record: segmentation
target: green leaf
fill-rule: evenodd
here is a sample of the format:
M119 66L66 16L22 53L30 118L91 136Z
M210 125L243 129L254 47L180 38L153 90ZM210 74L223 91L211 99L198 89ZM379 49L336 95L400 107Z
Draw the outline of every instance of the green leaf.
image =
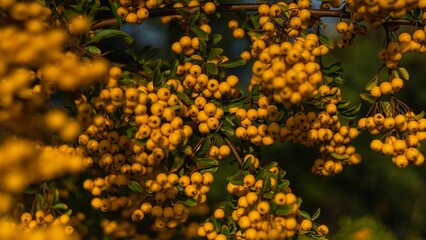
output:
M333 82L340 85L344 83L344 80L342 76L340 75L337 76L333 78Z
M201 11L197 11L194 15L191 16L191 20L190 25L191 27L195 26L195 25L197 21L198 20L199 20L201 13Z
M230 231L228 226L226 225L222 225L221 229L221 233L225 235L227 239L230 239Z
M214 75L217 75L218 73L218 69L216 64L212 63L207 63L206 66L208 72Z
M210 37L212 38L212 43L215 44L221 41L222 39L222 35L220 34L214 34Z
M97 47L92 45L91 46L87 46L83 48L92 54L92 55L99 56L102 54L101 50Z
M139 182L135 181L129 181L127 185L130 189L131 190L134 192L141 193L146 193L145 191L142 187Z
M336 62L328 66L324 66L322 69L322 71L323 73L328 75L331 74L337 74L343 71L341 62Z
M153 70L148 66L144 65L142 68L144 73L147 75L149 75L153 74Z
M418 121L418 120L422 119L425 115L425 111L422 111L422 112L418 114L415 116L414 115L414 119Z
M62 203L58 203L52 206L52 208L59 210L64 210L68 209L68 206L66 204Z
M161 52L161 50L157 48L151 48L151 46L146 46L141 50L139 54L140 58L144 60L144 62L147 62L151 60Z
M231 59L224 62L219 63L219 66L225 68L233 68L245 65L246 62L247 61L240 57L236 57L238 58Z
M379 76L379 74L376 74L367 84L365 88L368 91L372 90L374 87L378 86Z
M28 187L24 192L24 194L31 195L32 195L36 194L39 190L39 186L30 186L32 187Z
M175 171L181 167L184 163L184 158L181 157L177 157L177 156L173 158L173 164L170 170L171 172Z
M281 18L272 18L273 21L277 24L279 25L277 26L283 26L285 23L287 21Z
M181 202L187 206L195 206L197 205L197 201L193 198L188 197L183 195L178 195L177 199L180 203Z
M392 115L391 110L391 104L387 101L382 101L380 102L384 112L387 117L393 116Z
M311 216L305 211L299 211L299 215L305 219L311 220Z
M212 221L213 224L216 232L220 232L221 228L221 227L217 219L215 218L213 218Z
M314 239L309 236L305 235L304 235L299 232L298 236L297 237L298 240L312 240Z
M203 61L203 59L200 55L196 54L192 54L194 55L191 55L191 59L196 60Z
M210 60L218 56L223 53L223 49L221 48L212 48L208 54L207 56L207 60Z
M170 76L175 76L176 74L177 69L179 64L179 61L178 60L174 60L171 66ZM174 90L176 90L175 88Z
M240 186L244 185L244 183L243 178L240 178L236 179L230 181L231 184Z
M272 192L268 192L262 195L262 197L266 199L272 199L274 195Z
M105 39L117 37L121 37L125 42L126 44L130 46L134 44L135 41L133 37L132 37L128 34L120 30L112 29L104 29L106 30L101 29L101 30L95 32L95 36L88 41L85 45L90 45L90 44L98 42Z
M228 136L233 136L234 134L234 129L230 123L226 121L223 121L223 123L220 130Z
M346 110L349 106L351 103L351 102L347 100L343 100L339 102L337 106L337 107L339 111Z
M215 167L219 165L218 161L212 158L198 158L196 159L197 163L198 163L203 167L201 168L206 168Z
M105 11L110 11L110 8L106 6L100 6L98 5L97 7L93 7L89 14L89 16L93 16L97 14L98 13ZM99 2L98 3L99 5Z
M118 27L121 28L123 19L121 16L118 16L117 11L118 8L121 7L120 3L111 1L108 2L110 2L111 10L111 11L114 15L114 16L116 19L118 23Z
M65 215L71 216L72 212L72 209L68 209L67 211L62 214Z
M209 38L206 32L205 32L198 27L197 26L193 26L192 28L191 26L191 30L196 36L205 41L208 41L209 39Z
M200 149L197 154L197 155L201 156L205 155L208 151L211 145L211 135L208 135L204 141Z
M213 137L214 135L214 140L216 145L219 146L227 144L220 134L214 134Z
M319 41L330 49L333 49L334 47L334 41L330 38L326 36L322 35L319 36Z
M362 99L372 104L373 104L377 101L376 100L371 94L367 93L361 93L360 95L361 99Z
M190 16L189 14L185 9L181 8L176 8L176 11L185 18L189 18Z
M289 205L280 205L282 206L277 206L277 207L274 211L275 214L279 216L285 216L289 214L289 213L293 211L293 206Z
M159 68L158 67L155 71L153 80L154 86L157 89L163 87L165 83L165 79L164 75L163 77Z
M135 129L131 127L130 127L128 128L127 128L125 132L126 132L126 136L130 139L131 139L133 138L135 133Z
M199 170L200 173L203 173L208 172L213 173L217 172L218 168L219 167L209 167L211 168L207 168Z
M392 70L393 77L398 78L400 77L398 71L396 70Z
M58 202L60 198L59 195L59 193L58 189L54 189L53 199L52 203L53 201L53 204L59 203Z
M181 92L177 91L179 92L176 92L176 94L186 105L190 105L191 103L189 98L186 93Z
M288 7L284 5L278 5L281 9L284 14L287 18L290 18L290 11L288 11Z
M361 104L358 104L356 105L341 112L341 113L348 114L356 115L359 111L361 108Z
M264 178L263 181L262 192L264 192L270 189L271 187L271 176L269 172L267 173L266 173Z
M201 39L199 39L200 48L200 52L203 58L205 59L207 55L207 45L205 41Z
M323 78L323 82L328 85L329 84L332 82L333 82L333 78L330 76L324 75Z
M348 156L340 154L338 154L334 152L330 155L334 158L340 160L345 160L349 158Z
M255 84L252 88L251 90L251 94L252 96L258 94L259 94L259 84Z
M262 38L260 37L264 36L265 32L264 30L258 29L253 29L247 32L247 34L251 37Z
M244 163L242 167L242 169L248 169L251 163L252 159L252 157L249 157Z
M401 77L405 80L409 80L409 74L406 68L402 67L400 67L399 66L398 71L401 75Z
M273 167L275 167L279 164L276 162L272 162L270 163L265 166L264 167L265 170L267 171Z
M319 217L321 212L321 211L319 207L316 212L315 212L311 218L312 221L314 221Z
M231 181L232 180L236 179L241 177L241 176L240 172L237 172L233 173L230 177L229 175L226 179Z
M282 190L288 186L289 186L290 182L290 181L286 179L282 179L281 181L280 179L280 182L278 186L279 189Z
M253 28L258 29L262 27L260 25L259 22L260 15L256 14L252 15L249 16L250 23L255 27ZM245 27L248 28L252 28L246 25ZM243 25L245 25L244 22Z

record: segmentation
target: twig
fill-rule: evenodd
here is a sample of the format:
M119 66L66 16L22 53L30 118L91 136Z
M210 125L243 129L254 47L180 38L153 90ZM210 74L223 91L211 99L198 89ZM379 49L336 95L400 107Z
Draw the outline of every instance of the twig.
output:
M150 17L154 17L176 15L180 15L179 11L184 11L191 15L200 10L202 10L201 6L190 7L174 8L168 5L168 7L153 9L149 12ZM350 19L353 13L342 9L336 10L332 10L310 9L311 14L311 18L317 19L325 17L334 17ZM217 12L229 12L252 11L257 11L260 4L222 4L217 6ZM119 24L118 23L116 18L108 18L93 23L91 28L92 30L110 26ZM414 22L406 19L398 19L396 20L389 21L382 23L385 25L413 25Z
M79 44L80 41L75 38L71 38L68 42L68 45L73 48L78 49L82 54L87 56L91 58L99 58L99 56L97 56L91 53L87 50L85 49L81 46Z
M194 148L193 151L192 157L195 157L195 155L201 147L205 140L206 140L206 136L203 136L197 143Z
M223 138L225 141L229 146L233 154L237 160L241 168L242 165L243 167L243 163L244 163L240 156L238 152L235 148L234 146L229 139L225 136Z

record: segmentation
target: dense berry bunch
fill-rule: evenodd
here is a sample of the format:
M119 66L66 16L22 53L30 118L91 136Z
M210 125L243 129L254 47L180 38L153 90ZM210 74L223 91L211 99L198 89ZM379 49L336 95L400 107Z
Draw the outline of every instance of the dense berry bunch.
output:
M256 159L253 155L249 154L244 157L248 169L242 173L237 173L230 177L231 182L227 186L227 191L232 200L228 202L224 202L221 206L215 210L213 216L199 227L198 231L198 235L210 239L228 239L232 238L241 239L283 239L296 236L299 229L305 232L298 235L314 236L324 236L328 234L328 228L324 225L313 224L310 215L299 210L301 200L295 195L291 191L288 180L284 179L285 173L277 166L277 163L272 163L262 168L257 169L250 163L255 163Z
M252 43L252 50L258 58L254 63L252 69L253 76L250 83L251 87L258 84L260 92L273 97L274 102L281 103L288 107L289 106L302 103L313 97L313 92L322 79L322 75L320 70L320 66L315 59L328 53L328 47L319 44L318 37L314 34L309 34L305 37L298 37L293 43L289 41L284 41L279 44L270 44L261 39L255 39Z
M135 0L137 1L129 0L118 0L119 6L116 11L116 14L124 19L126 23L133 24L140 24L147 20L149 16L149 10L147 9L153 9L161 6L162 4L162 0L159 1L155 0Z
M426 38L425 29L416 29L411 35L407 32L403 32L398 35L398 41L389 41L386 46L386 48L381 49L378 54L378 58L384 62L387 68L392 69L397 68L398 64L401 60L403 55L404 54L412 52L418 52L422 53L426 52L426 47L425 40Z
M406 0L390 1L376 1L374 2L349 0L351 1L347 1L347 7L355 13L354 18L358 20L362 20L368 22L373 25L379 26L382 24L382 20L388 17L395 19L401 18L403 16L409 11L413 10L419 2L418 0L412 0L404 1Z
M424 157L423 152L421 149L420 143L426 139L426 119L421 116L417 116L412 112L394 112L387 116L382 114L384 113L380 111L378 112L373 112L372 115L365 118L361 118L358 123L360 128L368 131L373 135L383 134L381 139L375 139L371 141L370 146L373 151L381 152L384 155L392 156L392 162L397 166L402 168L412 164L420 166L424 163ZM397 109L403 106L396 102Z

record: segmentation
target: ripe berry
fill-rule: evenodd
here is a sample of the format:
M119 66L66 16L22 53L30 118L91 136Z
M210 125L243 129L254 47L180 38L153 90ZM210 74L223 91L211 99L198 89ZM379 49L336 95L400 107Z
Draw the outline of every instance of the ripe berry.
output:
M378 139L373 139L375 140L371 141L370 146L370 148L374 151L380 152L382 149L383 143Z
M216 12L216 5L212 2L208 2L204 4L203 8L204 12L208 14L212 14Z
M309 231L312 227L313 226L312 221L311 221L307 219L303 219L301 223L300 224L302 230Z
M263 215L268 213L270 210L270 204L266 201L263 201L259 202L259 203L257 207L257 211L258 209L259 213L263 214Z

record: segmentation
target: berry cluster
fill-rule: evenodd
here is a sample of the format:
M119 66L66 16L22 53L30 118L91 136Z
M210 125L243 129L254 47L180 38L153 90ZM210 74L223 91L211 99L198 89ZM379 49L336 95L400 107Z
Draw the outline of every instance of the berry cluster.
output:
M339 48L342 48L347 46L351 44L356 36L359 35L365 35L367 30L365 26L361 25L356 22L352 22L348 23L343 21L340 21L336 26L336 30L339 34L343 35L337 39L336 44Z
M386 48L381 49L378 54L378 58L385 63L386 67L390 69L395 69L402 58L403 54L413 52L419 52L421 53L426 52L426 41L425 43L426 38L425 29L416 29L411 35L407 32L403 32L398 35L398 41L391 41L387 43Z
M210 239L228 239L232 238L241 239L283 239L296 236L298 230L302 229L306 232L298 235L320 236L324 236L328 234L328 228L324 225L313 225L309 214L305 214L301 215L299 208L301 202L291 190L288 186L289 182L283 178L285 173L278 167L276 163L272 163L267 166L258 170L248 166L249 171L241 175L237 173L227 185L227 190L233 200L222 204L222 207L216 209L212 217L198 228L198 235ZM244 157L246 162L256 161L256 158L250 154Z
M19 240L30 239L47 239L70 240L78 240L80 239L79 235L75 234L74 229L70 226L66 226L64 229L64 226L60 224L53 225L49 225L44 227L31 229L23 227L23 224L19 224L5 219L0 219L0 239L4 240L9 239L15 239Z
M358 123L359 127L364 130L368 130L373 135L383 134L384 139L375 139L371 141L370 146L373 151L381 152L383 155L392 156L392 162L398 167L405 167L411 164L419 166L423 164L425 160L424 156L420 147L420 143L426 139L426 119L420 116L416 116L413 112L395 112L386 117L381 112L377 112L365 118L361 118Z
M206 155L207 157L216 159L220 160L225 158L229 156L231 151L229 146L225 144L220 146L211 145Z
M328 47L319 44L318 36L314 34L309 34L304 37L297 37L294 42L284 41L279 44L274 43L268 44L268 42L260 39L254 40L252 44L252 54L254 52L258 59L254 62L252 69L253 74L250 84L250 88L258 84L260 92L267 96L272 96L274 102L283 104L288 107L293 105L302 103L313 97L313 92L322 79L322 75L320 70L320 66L315 59L328 53Z
M189 210L183 203L175 202L179 192L178 188L183 189L183 192L186 196L195 200L199 203L204 203L207 199L206 193L210 190L209 185L213 182L214 178L212 174L208 172L202 174L199 172L193 172L190 176L184 175L180 177L176 174L171 174L167 175L163 173L158 174L155 180L146 180L145 185L147 190L153 192L155 195L155 203L146 202L142 203L139 209L135 210L132 214L132 221L141 221L146 214L151 214L151 216L155 218L153 227L156 229L162 229L166 227L172 229L177 227L179 222L186 222L188 219Z
M140 24L147 20L149 16L149 12L148 9L151 9L159 7L162 3L162 0L156 1L158 0L118 0L120 7L117 8L116 12L118 16L122 17L125 21L126 23L133 24Z
M309 9L311 5L309 0L302 0L295 3L296 2L289 3L283 2L279 2L276 4L267 5L269 4L261 4L258 8L258 12L260 16L259 23L264 31L266 31L267 35L271 37L275 37L279 35L279 31L283 26L276 23L282 23L282 17L287 21L286 25L285 34L288 37L295 37L299 35L300 31L306 30L311 24L309 21L311 17L311 13Z
M237 138L244 140L250 140L250 142L256 145L272 145L278 137L280 132L280 127L277 122L280 115L278 108L274 105L270 104L269 98L265 96L261 96L258 100L257 104L259 109L251 108L247 110L243 108L239 108L235 110L235 114L236 118L240 121L241 126L235 129L235 134ZM257 124L257 122L262 121L267 119L272 123L268 125L264 123Z
M42 181L47 181L61 175L68 173L76 174L84 169L83 162L83 154L73 147L64 144L59 147L45 146L39 142L33 142L24 140L10 139L4 142L0 149L0 156L2 160L0 164L0 183L2 187L1 192L12 193L16 193L21 191L28 185Z
M83 213L79 213L75 216L70 216L66 214L55 216L55 213L49 213L42 210L37 210L34 215L28 212L22 213L20 217L21 223L18 227L21 231L41 229L45 228L49 229L50 228L57 229L58 233L62 235L68 236L67 239L78 239L78 235L76 232L76 228L79 231L85 232L89 231L87 227L82 225L81 222L85 219L85 215Z
M401 18L408 12L412 10L416 7L420 0L410 0L388 1L374 1L376 2L350 0L346 2L347 8L354 12L354 18L358 21L365 21L369 23L374 27L378 27L382 24L382 20L388 17L395 19Z

